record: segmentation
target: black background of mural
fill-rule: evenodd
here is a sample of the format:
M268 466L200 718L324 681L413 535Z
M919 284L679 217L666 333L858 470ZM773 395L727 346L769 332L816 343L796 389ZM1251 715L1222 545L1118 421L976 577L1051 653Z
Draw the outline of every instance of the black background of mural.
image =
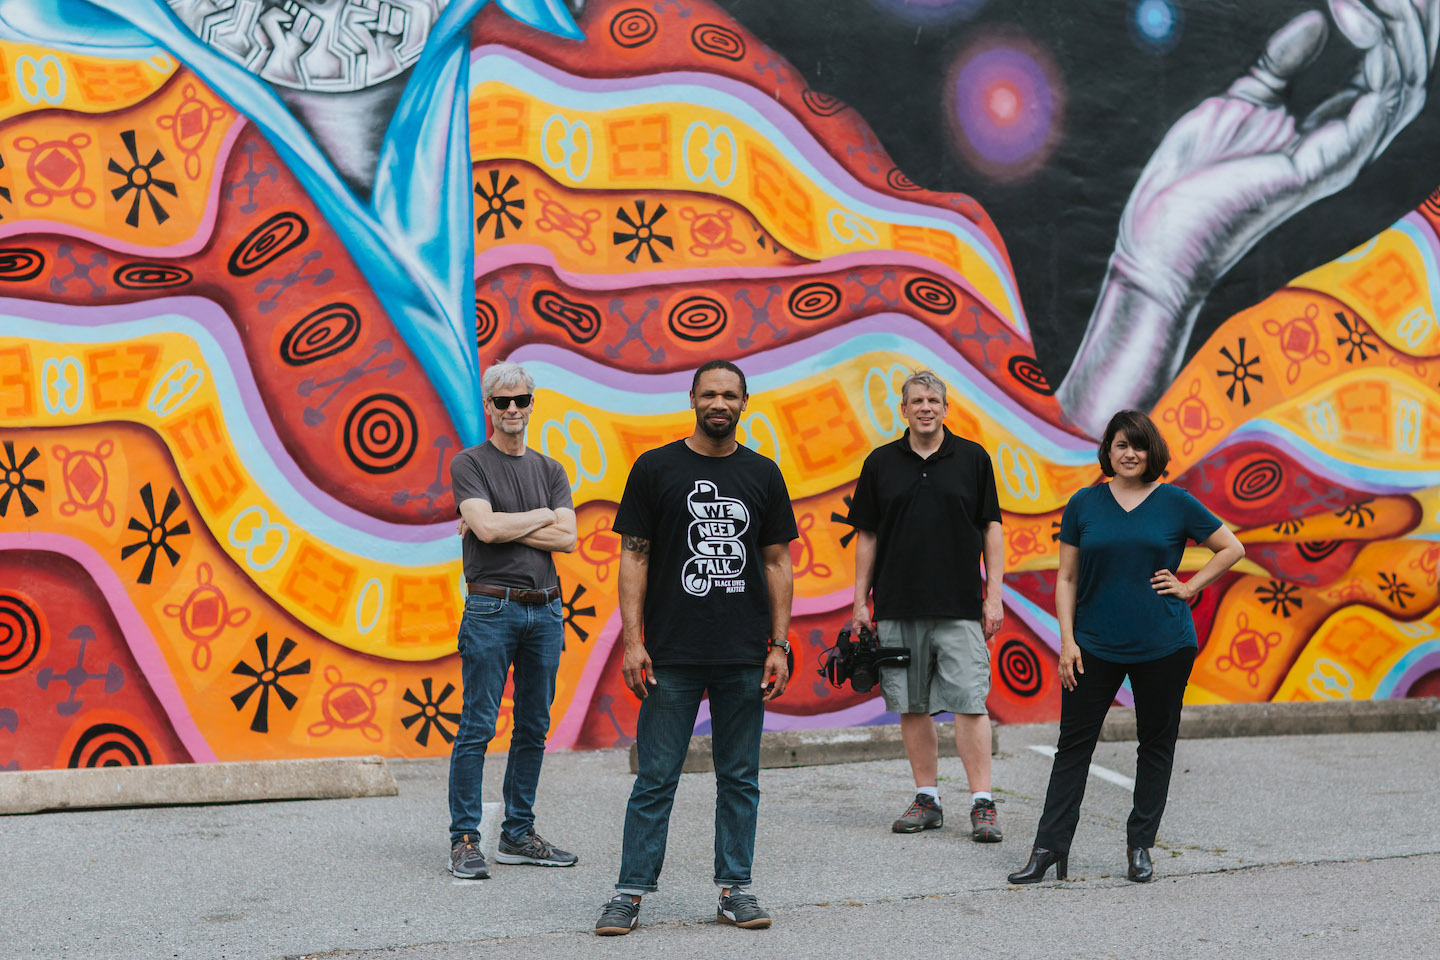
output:
M1128 0L989 0L968 20L920 27L884 12L871 0L778 3L773 0L717 0L728 11L801 71L814 89L837 97L859 111L903 172L924 188L971 193L995 220L1009 250L1046 380L1057 385L1068 369L1095 303L1124 205L1140 171L1171 125L1207 97L1222 92L1257 60L1271 34L1301 12L1327 9L1323 0L1245 0L1241 2L1179 2L1184 18L1180 41L1167 54L1148 53L1132 41L1127 24L1132 5ZM1440 112L1433 78L1424 110L1347 189L1300 212L1261 241L1211 292L1186 353L1187 360L1221 322L1313 267L1326 263L1378 233L1424 200L1437 183L1432 160L1440 146ZM969 168L950 144L942 88L956 55L983 31L1012 24L1051 52L1063 75L1068 99L1061 138L1048 163L1026 179L998 183ZM1343 85L1360 59L1333 25L1325 50L1296 85L1290 105L1301 116Z

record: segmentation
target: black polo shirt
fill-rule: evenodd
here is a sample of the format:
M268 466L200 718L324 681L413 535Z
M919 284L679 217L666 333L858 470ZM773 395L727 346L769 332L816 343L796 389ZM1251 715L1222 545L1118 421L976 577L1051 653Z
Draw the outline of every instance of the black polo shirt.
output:
M848 520L856 529L876 533L877 543L873 586L874 614L877 620L909 618L981 619L983 596L980 568L984 532L989 523L1002 521L991 459L983 447L945 429L940 449L924 460L911 448L908 429L900 439L871 451L864 462L853 496Z

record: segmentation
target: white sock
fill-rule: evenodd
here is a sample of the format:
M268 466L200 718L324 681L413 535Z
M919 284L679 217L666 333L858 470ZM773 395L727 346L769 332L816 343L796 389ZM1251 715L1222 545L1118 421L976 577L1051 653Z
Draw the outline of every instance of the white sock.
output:
M994 801L991 792L987 791L978 791L972 793L972 805L980 800Z
M939 795L937 786L923 786L916 789L917 794L922 794L927 795L933 799L938 800Z

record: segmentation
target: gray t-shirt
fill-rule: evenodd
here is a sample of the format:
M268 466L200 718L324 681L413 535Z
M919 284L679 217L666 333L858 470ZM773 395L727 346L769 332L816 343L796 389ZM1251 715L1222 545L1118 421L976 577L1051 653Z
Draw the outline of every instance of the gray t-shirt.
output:
M544 507L552 509L573 509L570 485L563 468L554 460L528 448L518 457L508 455L488 441L460 452L453 457L450 466L452 489L458 514L460 502L470 498L486 500L497 513L521 513ZM467 532L463 541L463 563L466 580L514 588L542 589L559 584L552 553L516 542L484 543L471 532Z

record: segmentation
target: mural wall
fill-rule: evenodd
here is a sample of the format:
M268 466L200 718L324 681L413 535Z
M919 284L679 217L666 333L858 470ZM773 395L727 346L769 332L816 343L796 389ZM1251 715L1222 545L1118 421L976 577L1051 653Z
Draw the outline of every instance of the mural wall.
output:
M1265 13L1170 0L1107 4L1103 13L1002 0L850 0L772 4L702 0L360 0L236 3L226 0L0 1L0 768L15 769L355 754L446 755L462 699L455 638L463 588L447 466L456 450L484 440L478 374L497 358L525 363L540 383L529 441L566 466L578 508L580 547L559 559L567 620L551 743L575 749L629 744L638 707L618 676L615 506L637 453L691 431L690 370L717 355L742 364L753 391L740 439L778 461L796 501L796 680L766 720L774 730L887 722L881 700L830 688L813 671L849 610L854 556L846 503L865 452L901 434L897 389L912 367L934 368L952 388L948 425L992 451L1007 532L1006 625L994 642L992 713L1004 723L1058 716L1053 588L1059 515L1070 494L1100 477L1092 437L1119 406L1150 409L1175 452L1170 474L1239 532L1249 556L1192 604L1202 647L1189 695L1195 703L1440 695L1440 332L1434 319L1440 202L1426 147L1440 138L1427 100L1439 24L1434 2L1265 3Z

